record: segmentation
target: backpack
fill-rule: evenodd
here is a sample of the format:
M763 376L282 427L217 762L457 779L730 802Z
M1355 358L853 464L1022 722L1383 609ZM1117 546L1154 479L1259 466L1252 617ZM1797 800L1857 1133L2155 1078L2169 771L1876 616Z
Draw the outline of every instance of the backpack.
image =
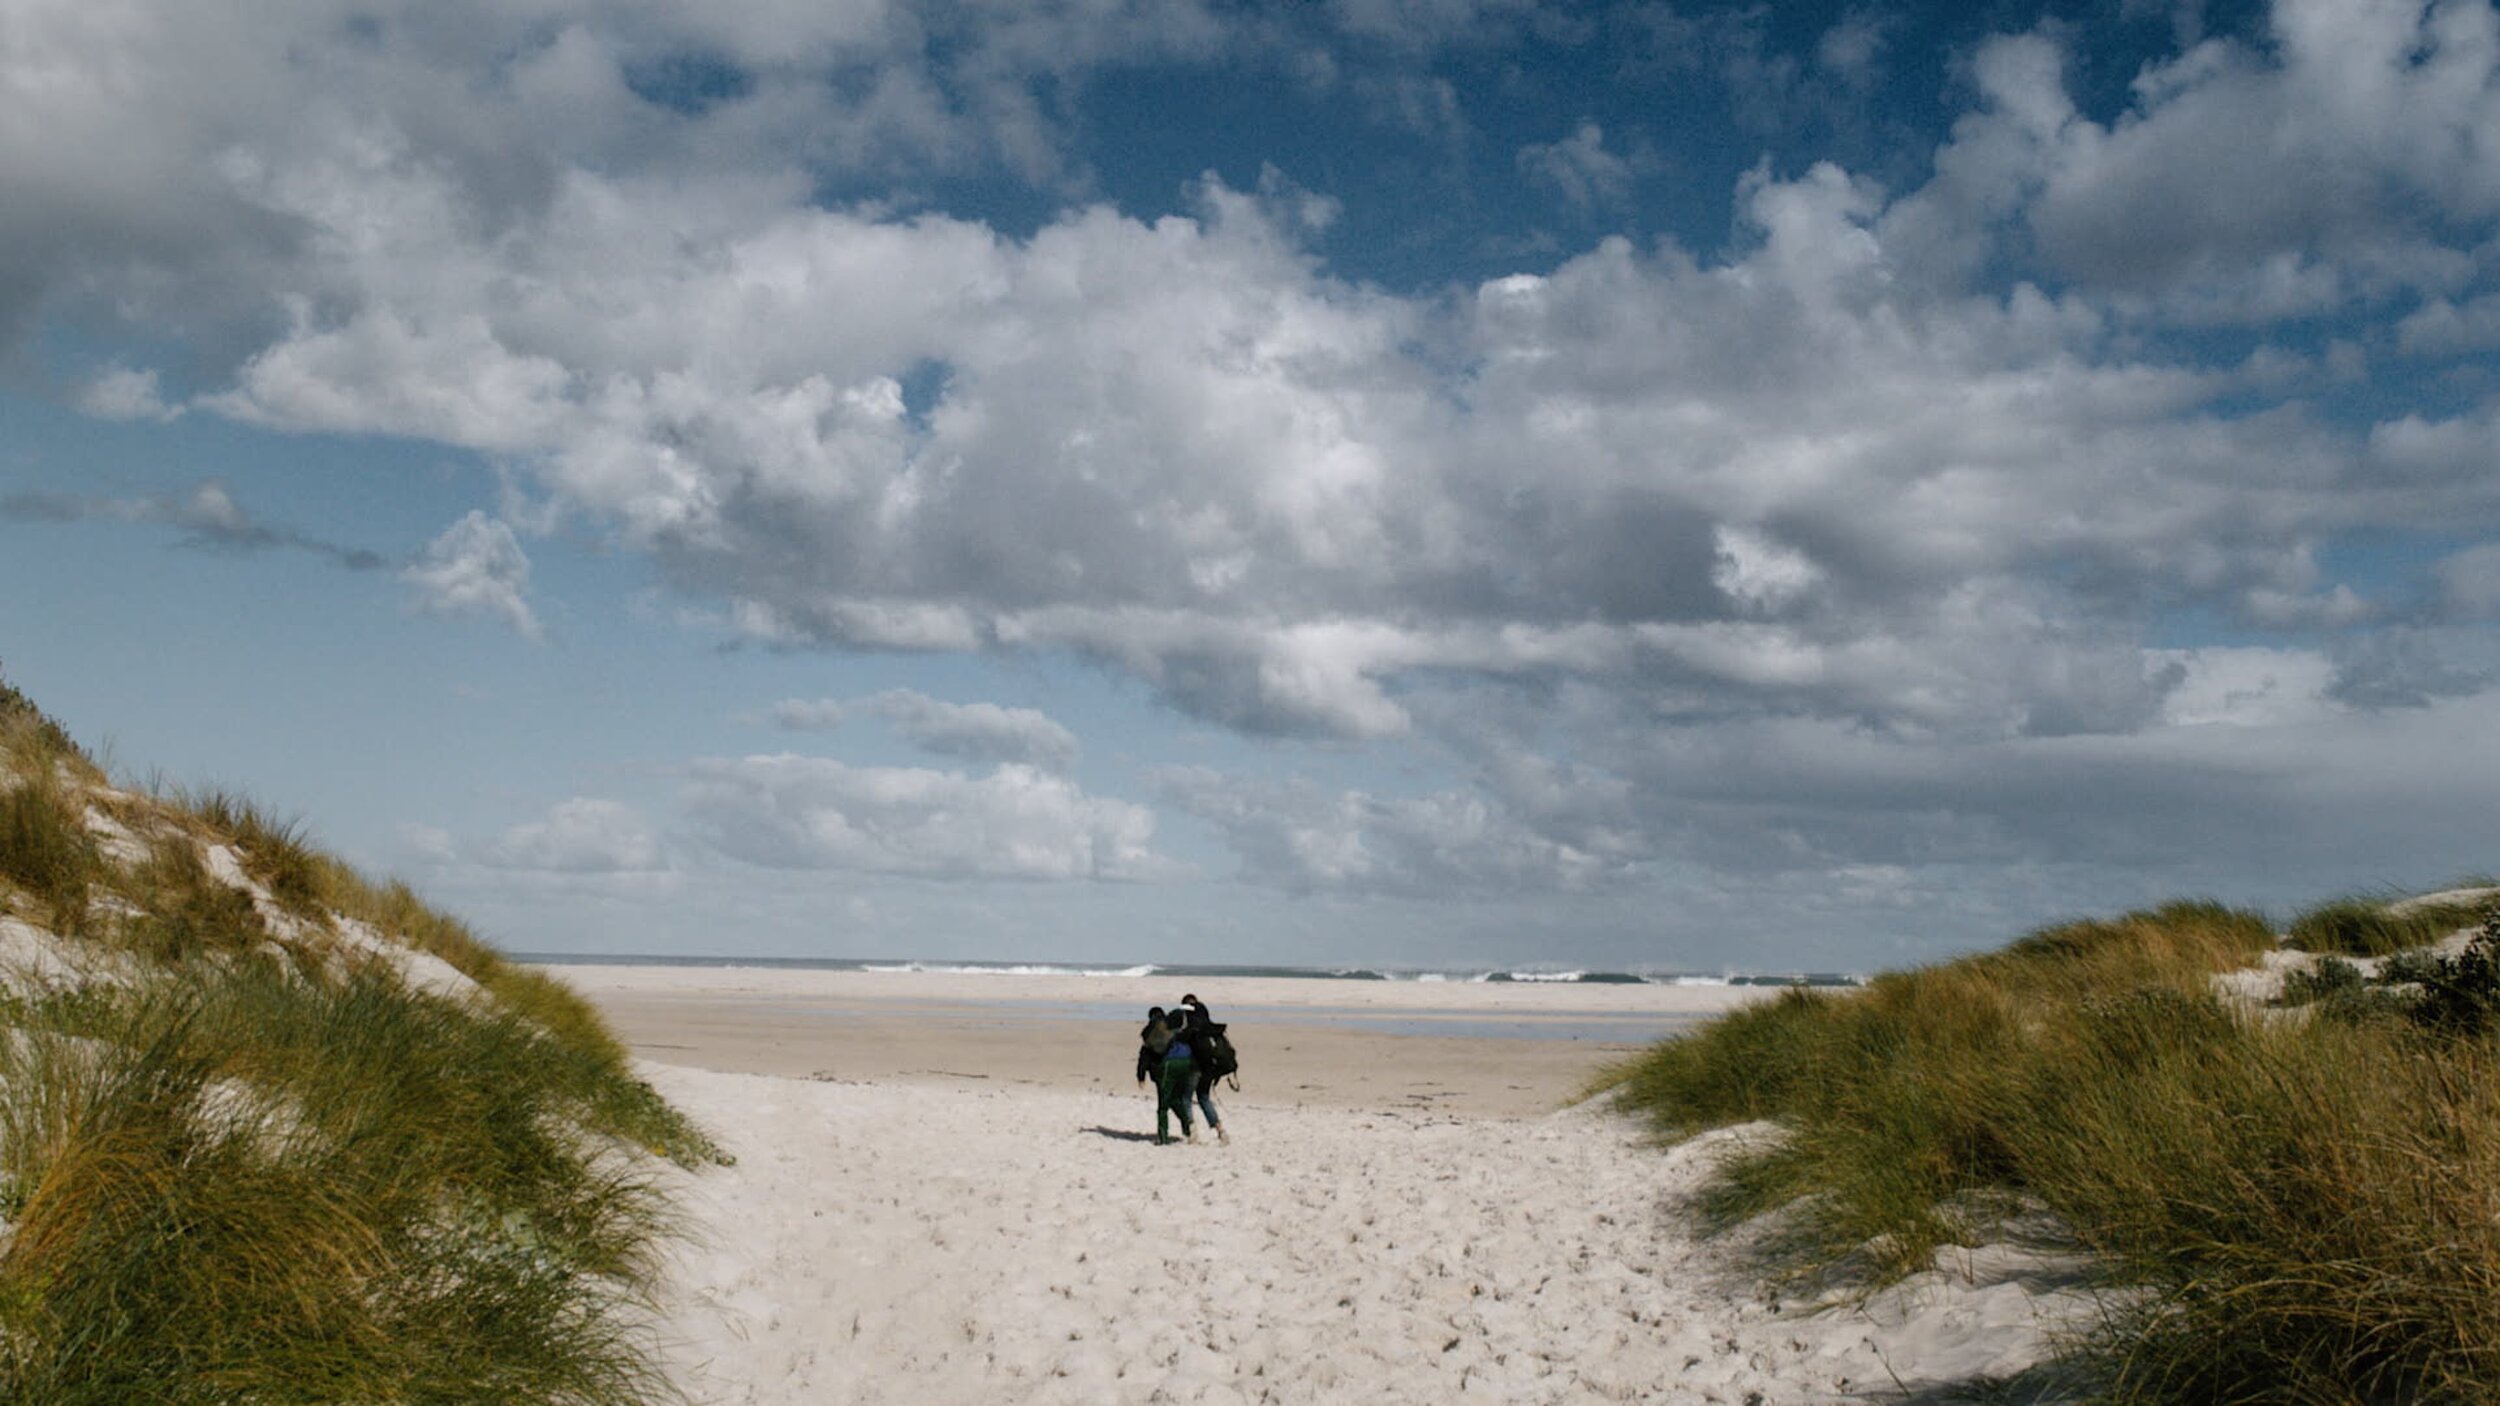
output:
M1237 1053L1226 1033L1227 1027L1219 1024L1208 1024L1193 1033L1193 1045L1198 1057L1198 1067L1212 1077L1220 1078L1236 1074L1238 1069Z

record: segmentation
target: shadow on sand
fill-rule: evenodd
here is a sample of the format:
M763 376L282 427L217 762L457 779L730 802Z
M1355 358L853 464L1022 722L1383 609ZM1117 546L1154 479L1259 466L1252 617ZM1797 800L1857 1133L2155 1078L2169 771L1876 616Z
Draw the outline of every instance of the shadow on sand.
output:
M1110 1127L1101 1125L1096 1125L1085 1130L1106 1138L1125 1141L1140 1142L1152 1142L1155 1136L1151 1133Z

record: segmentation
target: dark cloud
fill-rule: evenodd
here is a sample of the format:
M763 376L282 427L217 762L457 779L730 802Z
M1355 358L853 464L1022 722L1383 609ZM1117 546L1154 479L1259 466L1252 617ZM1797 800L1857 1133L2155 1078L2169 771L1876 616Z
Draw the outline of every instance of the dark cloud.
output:
M2331 654L2336 668L2325 695L2339 702L2367 710L2426 708L2439 699L2469 697L2490 688L2495 680L2490 671L2463 667L2444 657L2430 637L2412 629L2392 629L2341 640Z
M39 493L19 493L0 498L0 516L28 524L97 521L167 526L179 530L183 545L204 549L248 553L275 550L297 550L323 557L351 571L375 571L391 564L381 554L324 540L294 529L264 524L247 513L220 482L209 480L184 495L146 495L123 498L78 497Z

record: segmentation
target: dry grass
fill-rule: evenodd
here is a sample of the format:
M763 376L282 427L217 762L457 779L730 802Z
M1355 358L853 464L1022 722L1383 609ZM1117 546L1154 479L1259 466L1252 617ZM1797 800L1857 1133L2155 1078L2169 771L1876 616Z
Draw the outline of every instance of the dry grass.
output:
M278 819L246 798L228 790L213 788L172 798L194 824L206 827L212 837L234 847L245 871L282 908L294 916L317 923L327 921L322 880L325 858L313 847L301 822Z
M377 885L310 845L304 830L227 791L104 796L104 779L53 723L0 684L0 902L35 911L63 936L119 949L111 985L0 988L0 1406L118 1406L122 1403L533 1402L620 1406L669 1398L635 1323L671 1220L646 1152L694 1166L722 1157L710 1139L633 1075L626 1052L587 1003L555 981L514 965L402 884ZM334 960L337 912L368 922L386 940L441 957L476 981L481 995L456 999L414 990L382 959ZM250 879L305 925L277 924L202 861L208 844L232 845ZM83 822L98 798L148 849L128 863L100 850Z
M85 827L82 806L76 795L60 783L49 768L41 768L14 782L0 775L0 880L26 895L54 931L77 933L87 929L92 889L106 874L96 843Z
M2310 952L2365 957L2379 957L2430 944L2477 923L2482 905L2471 902L2428 903L2397 908L2385 897L2356 896L2337 898L2302 913L2287 930L2288 945Z
M477 1401L633 1403L657 1399L660 1385L625 1313L645 1291L667 1210L648 1180L597 1131L595 1113L546 1035L509 1014L414 993L375 969L324 981L248 960L16 1010L20 1026L0 1052L0 1163L14 1230L0 1256L0 1401L65 1406L141 1401Z
M210 875L195 845L179 836L154 846L149 858L120 875L116 886L137 913L118 924L113 933L121 945L150 960L160 962L186 961L212 953L232 954L249 951L272 939L272 933L247 893Z
M1854 995L1791 993L1659 1046L1610 1076L1624 1104L1671 1133L1768 1116L1784 1123L1787 1138L1732 1163L1712 1203L1727 1218L1785 1206L1789 1235L1770 1242L1790 1270L1870 1269L1879 1278L1924 1268L1939 1245L1993 1235L2000 1213L2045 1211L2120 1284L2135 1289L2081 1355L2110 1401L2155 1403L2500 1400L2500 1050L2489 1036L2426 1027L2394 1002L2343 1002L2332 1019L2253 1020L2213 999L2206 975L2244 963L2271 943L2261 921L2209 905L2176 905L2155 912L2043 931L1994 954L1882 977Z

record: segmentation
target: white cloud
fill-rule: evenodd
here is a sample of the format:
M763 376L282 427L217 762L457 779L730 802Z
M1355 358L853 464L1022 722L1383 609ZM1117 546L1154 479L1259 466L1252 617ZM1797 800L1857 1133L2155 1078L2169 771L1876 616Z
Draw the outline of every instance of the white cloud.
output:
M798 731L829 731L840 727L854 715L855 705L840 700L826 699L809 700L793 698L779 701L773 706L772 715L777 724L786 729Z
M1788 548L1756 531L1721 524L1714 532L1716 551L1712 573L1712 583L1738 604L1754 610L1778 610L1812 589L1822 575L1807 556Z
M2133 783L2209 822L2296 792L2271 748L2359 739L2408 764L2370 708L2448 724L2479 694L2470 638L2424 635L2375 655L2316 637L2387 630L2408 606L2319 566L2349 534L2435 532L2459 545L2432 577L2450 620L2495 613L2495 420L2469 358L2492 343L2488 250L2500 228L2494 21L2487 5L2282 5L2270 45L2216 40L2147 66L2117 112L2084 112L2067 85L2063 28L1987 40L1970 57L1975 91L1923 183L1895 191L1834 162L1768 162L1742 182L1725 253L1618 237L1459 291L1403 295L1332 273L1315 196L1205 184L1184 213L1155 217L1082 202L1085 174L1040 91L1116 65L1289 41L1196 4L1032 7L415 5L230 7L34 0L0 55L0 338L52 316L194 329L200 409L286 430L409 436L477 451L544 513L649 557L666 587L771 646L1074 654L1133 678L1185 713L1246 732L1380 740L1421 730L1487 761L1479 782L1402 800L1346 788L1178 787L1273 883L1421 891L1464 870L1564 888L1661 855L1762 855L1865 874L2062 852L2128 857L2142 842L2100 831ZM1150 815L1067 783L1074 736L1040 713L890 695L884 703L785 704L819 727L861 706L940 755L1017 763L988 776L765 759L712 764L694 787L716 846L764 862L895 874L1132 875L1149 867ZM481 512L453 525L406 572L421 604L541 632L514 528ZM219 544L292 543L207 488L181 499L10 499L11 515L165 522ZM1364 2L1330 12L1345 31L1472 44L1510 32L1524 7ZM1599 210L1632 172L1594 122L1520 155L1518 169ZM1343 81L1353 97L1458 148L1472 131L1452 84L1420 69ZM1013 236L929 200L933 181L1015 172L1063 212ZM1883 22L1858 14L1824 35L1814 61L1844 85L1885 59ZM1731 32L1719 55L1773 109L1817 80ZM2167 623L2212 619L2288 637L2251 653L2146 650ZM94 383L98 411L165 413L153 370L130 366ZM2260 346L2219 366L2165 333L2232 322ZM2411 405L2390 350L2456 379ZM654 86L695 59L724 69L709 97Z
M1540 834L1482 796L1455 790L1414 797L1385 797L1358 791L1330 791L1304 781L1281 783L1180 767L1162 774L1158 789L1172 804L1216 826L1252 881L1296 892L1357 892L1428 896L1584 889L1622 875L1624 856L1587 851Z
M509 525L473 510L435 539L414 563L403 569L400 577L412 588L419 609L442 615L479 615L502 621L526 639L542 640L544 631L528 601L530 565Z
M2027 217L2044 253L2067 273L2106 288L2181 298L2177 310L2195 319L2257 320L2325 311L2396 288L2440 292L2470 270L2463 252L2442 247L2451 222L2484 223L2500 210L2500 176L2489 154L2500 131L2500 23L2484 3L2350 4L2287 0L2274 8L2268 49L2217 38L2138 74L2130 108L2111 124L2066 117L2051 132L2026 119L2047 160L2032 173ZM1988 122L1957 132L1957 144L1998 141Z
M1895 16L1864 10L1852 10L1822 35L1816 45L1816 64L1841 78L1850 88L1868 89L1880 79L1885 50L1899 21Z
M2487 544L2452 553L2435 564L2435 573L2444 592L2445 604L2450 611L2465 619L2481 619L2500 616L2500 544Z
M770 154L781 125L943 154L964 111L905 122L895 94L792 117L806 63L867 64L899 53L896 15L871 8L793 18L787 63L745 22L663 9L583 18L475 87L501 15L389 25L382 57L317 44L291 69L231 35L211 50L338 119L253 125L215 161L177 152L189 187L292 235L252 286L276 293L283 323L203 405L277 427L418 436L490 453L544 499L653 555L664 579L770 643L936 650L1067 649L1129 672L1194 714L1253 731L1378 738L1410 727L1402 696L1424 672L1580 670L1634 689L1662 663L1727 706L1842 710L1893 725L2012 731L2054 714L2150 598L2308 629L2361 619L2345 583L2298 578L2317 542L2361 524L2500 519L2491 485L2462 474L2427 495L2353 474L2354 435L2299 413L2246 414L2246 381L2136 354L2124 299L1963 284L2026 209L2052 254L2083 275L2140 239L2084 230L2085 189L2177 188L2198 219L2239 218L2192 180L2217 135L2337 83L2368 131L2295 130L2347 168L2438 187L2460 219L2480 198L2430 179L2400 135L2476 110L2453 92L2473 49L2455 24L2430 36L2421 72L2323 54L2318 36L2287 36L2282 57L2203 49L2147 74L2124 121L2097 127L2075 113L2046 38L1995 40L1974 61L1983 101L1939 154L1934 182L1897 198L1835 165L1749 177L1739 195L1746 242L1720 262L1616 241L1453 302L1395 297L1326 276L1281 201L1208 184L1189 219L1077 208L1020 240L965 219L810 205L811 187ZM1192 11L1006 23L979 36L991 78L1139 53L1207 53L1222 26ZM519 543L500 522L457 527L410 574L426 601L536 630ZM700 41L742 71L740 94L692 114L633 95L629 68ZM2245 266L2279 268L2291 291L2347 251L2279 211ZM1596 196L1621 172L1593 124L1545 151ZM359 108L344 85L387 57L396 80ZM141 130L100 102L65 119L99 133ZM142 70L191 30L140 26ZM236 99L176 83L150 101L210 108ZM935 368L927 404L905 404L914 368ZM2091 705L2108 726L2150 714Z
M2500 294L2489 294L2458 304L2446 298L2431 299L2396 325L2398 346L2407 355L2442 359L2468 355L2500 347Z
M2210 647L2202 649L2158 652L2157 657L2180 665L2180 683L2166 695L2163 720L2174 726L2276 727L2320 722L2333 711L2326 698L2334 674L2331 662L2316 651L2253 647Z
M115 367L97 376L82 389L78 397L79 408L87 414L109 420L170 420L179 412L165 404L159 392L157 372Z
M1152 849L1153 815L1141 805L1087 795L1071 782L1028 766L1004 764L985 776L912 768L860 768L825 759L785 754L696 762L683 801L696 833L714 850L733 859L771 868L833 870L940 878L1044 880L1135 880L1170 872L1170 864Z
M1017 763L1062 773L1074 765L1078 751L1077 738L1042 711L986 703L956 704L934 699L913 690L897 689L855 701L786 699L774 705L773 716L781 726L795 730L829 730L863 713L885 719L914 744L934 753L973 761Z
M643 872L666 867L658 837L644 817L632 807L607 799L578 797L555 804L543 819L515 825L494 841L475 847L474 860L491 868L583 874Z
M1629 191L1633 175L1630 162L1605 149L1603 130L1595 122L1583 122L1572 135L1550 144L1532 144L1521 148L1516 159L1522 174L1559 192L1569 203L1583 211L1621 201Z

